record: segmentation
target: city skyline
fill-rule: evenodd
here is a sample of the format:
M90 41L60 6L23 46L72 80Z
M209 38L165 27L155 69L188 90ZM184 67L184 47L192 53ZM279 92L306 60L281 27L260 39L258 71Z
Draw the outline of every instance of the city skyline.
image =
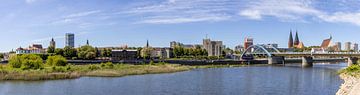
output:
M346 0L343 2L330 1L324 2L319 1L297 0L285 0L281 1L273 0L256 0L252 1L242 0L154 0L150 1L146 0L111 0L107 2L100 2L96 0L81 0L77 1L65 0L60 1L50 0L4 0L0 6L7 7L0 10L1 15L0 24L1 25L0 32L3 36L0 41L2 45L1 51L6 52L21 46L24 47L34 43L41 43L45 47L49 46L49 42L53 37L58 47L65 47L65 33L73 33L76 35L75 40L75 47L86 44L88 38L93 46L118 46L125 45L137 47L141 47L145 45L148 38L152 46L169 47L169 42L176 41L188 44L193 44L202 43L202 39L208 34L210 39L217 40L221 40L226 47L234 48L236 45L243 44L245 37L250 37L254 38L254 44L260 44L277 43L281 47L287 47L289 30L298 30L299 37L305 46L320 45L322 40L328 38L331 34L333 37L333 42L346 42L359 43L360 39L355 39L359 33L360 25L359 7L360 1Z

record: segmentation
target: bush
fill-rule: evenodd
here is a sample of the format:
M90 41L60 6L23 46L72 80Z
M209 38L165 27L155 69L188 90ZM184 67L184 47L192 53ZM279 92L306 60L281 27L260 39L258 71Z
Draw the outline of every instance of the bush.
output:
M48 56L47 61L46 59L46 64L50 66L66 66L68 64L66 58L63 57L59 55L55 55L57 56Z
M15 55L13 56L11 56L9 60L9 66L13 68L20 68L22 63L21 60L21 56Z
M41 57L37 55L31 54L24 54L26 55L21 55L21 65L22 63L21 67L23 70L32 69L42 69L43 67L43 61Z
M9 66L13 68L21 68L25 70L28 69L39 69L43 68L43 64L42 60L43 61L41 57L37 55L33 54L25 54L23 55L18 55L12 56L9 60Z
M103 68L108 69L112 69L114 66L112 62L107 62L105 63L101 63L100 67L101 66Z
M151 60L149 63L149 65L155 65L154 61Z
M97 70L101 68L95 65L91 65L87 68L90 70Z

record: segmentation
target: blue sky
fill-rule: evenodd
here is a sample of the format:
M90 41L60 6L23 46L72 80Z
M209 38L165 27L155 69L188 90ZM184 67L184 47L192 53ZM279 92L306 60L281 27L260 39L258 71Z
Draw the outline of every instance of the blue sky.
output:
M86 39L89 39L91 44L98 47L105 46L120 46L124 45L133 46L144 46L148 38L151 45L157 47L168 46L170 41L177 41L190 44L199 44L207 34L212 40L222 40L225 45L231 48L238 44L242 44L245 37L250 36L254 38L256 44L265 43L277 43L282 47L286 47L290 29L298 30L300 38L306 46L315 45L320 45L322 40L329 37L330 33L335 41L343 42L347 41L359 43L360 25L360 0L2 0L0 7L0 33L2 36L0 41L1 45L0 51L8 51L16 48L20 46L26 47L33 43L40 43L47 47L51 38L55 38L58 47L63 47L65 42L64 37L65 33L75 33L76 39L76 47L86 43Z

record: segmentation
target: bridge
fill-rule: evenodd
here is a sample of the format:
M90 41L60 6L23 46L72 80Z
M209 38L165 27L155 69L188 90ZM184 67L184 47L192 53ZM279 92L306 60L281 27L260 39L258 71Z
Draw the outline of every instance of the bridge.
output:
M309 67L313 65L313 58L316 57L336 57L347 58L348 66L350 66L357 63L358 59L360 56L360 52L281 52L276 48L272 46L268 45L254 45L250 46L240 55L242 60L254 60L256 56L257 57L263 57L267 58L268 62L268 64L277 64L282 63L280 64L285 64L285 57L301 57L302 61L302 66L305 67Z

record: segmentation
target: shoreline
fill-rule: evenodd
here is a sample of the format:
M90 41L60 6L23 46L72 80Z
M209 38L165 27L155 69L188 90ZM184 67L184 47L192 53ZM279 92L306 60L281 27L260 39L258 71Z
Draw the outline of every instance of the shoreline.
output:
M168 64L146 65L140 65L118 64L114 64L112 68L107 67L103 67L100 65L95 65L91 64L93 65L76 65L61 67L50 67L40 70L17 70L19 69L12 70L0 69L0 81L30 81L51 80L74 79L80 78L83 77L121 77L135 75L157 74L168 73L172 73L185 71L189 71L194 69L215 68L223 68L240 67L249 66L244 64L232 65L202 65L194 66L174 64ZM68 70L67 70L70 66L72 68Z
M360 95L360 78L358 77L357 77L347 74L342 73L341 75L340 73L340 78L344 80L344 83L342 83L338 91L337 91L336 95Z

